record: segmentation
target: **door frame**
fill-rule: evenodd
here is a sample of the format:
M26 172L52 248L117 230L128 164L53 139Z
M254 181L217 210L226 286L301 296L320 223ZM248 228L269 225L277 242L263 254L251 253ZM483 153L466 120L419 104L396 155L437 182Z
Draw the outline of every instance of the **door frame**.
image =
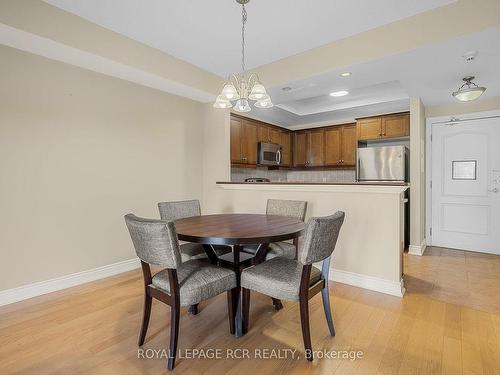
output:
M486 117L500 116L500 110L491 110L489 111L476 112L453 115L432 117L426 118L426 153L425 157L426 161L425 169L426 181L426 205L425 224L426 242L427 246L432 246L432 236L431 232L432 220L432 192L431 188L432 166L432 134L433 126L441 123L449 121L453 118L461 120L474 120Z

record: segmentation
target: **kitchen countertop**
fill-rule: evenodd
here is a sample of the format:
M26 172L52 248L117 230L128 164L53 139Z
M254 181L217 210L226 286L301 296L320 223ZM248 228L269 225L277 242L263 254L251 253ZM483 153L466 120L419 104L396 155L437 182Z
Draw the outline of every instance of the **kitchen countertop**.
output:
M405 182L295 182L291 181L269 182L235 182L221 181L216 184L223 185L235 185L239 184L252 185L313 185L343 185L366 186L408 186L409 184Z

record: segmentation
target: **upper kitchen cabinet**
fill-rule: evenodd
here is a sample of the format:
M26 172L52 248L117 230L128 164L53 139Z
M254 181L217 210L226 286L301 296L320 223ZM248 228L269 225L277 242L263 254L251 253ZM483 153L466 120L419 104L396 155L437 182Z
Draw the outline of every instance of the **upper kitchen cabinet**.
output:
M270 138L269 137L269 127L263 124L259 124L258 127L258 134L257 138L258 142L269 142Z
M400 113L402 114L387 115L368 118L357 119L357 137L359 141L377 140L389 138L397 138L409 136L409 113Z
M409 136L409 114L399 115L387 116L382 118L382 132L383 137L400 137Z
M269 128L269 141L272 143L281 144L281 131L277 129L273 128Z
M356 165L357 135L356 130L356 124L342 126L341 154L342 166L350 166L355 167Z
M288 131L281 131L280 134L280 142L277 142L281 145L282 149L282 158L281 165L286 167L291 166L292 157L291 150L291 133Z
M294 166L298 167L309 166L313 167L316 166L323 166L325 158L324 146L325 144L325 133L323 128L310 130L298 131L295 132L293 154Z
M257 162L257 143L258 125L252 122L238 117L231 116L230 125L230 147L231 163L238 164L246 164L255 165Z
M254 165L257 164L257 130L258 126L254 123L244 120L243 123L243 136L241 140L241 146L242 158L246 164L250 164Z
M231 163L242 163L241 142L243 129L243 120L237 117L231 116L230 123L230 151Z
M230 126L230 146L231 164L253 166L257 165L258 157L258 142L269 142L278 144L282 146L282 166L288 167L291 166L292 155L291 148L291 132L287 130L252 119L249 119L235 115L231 115Z
M323 128L318 129L310 130L308 132L308 151L307 166L323 166L325 161L325 132Z
M281 140L281 131L278 129L262 123L259 123L258 128L258 132L257 139L258 137L258 142L266 142L280 144Z
M293 154L293 165L297 167L301 167L306 166L307 160L307 131L294 131Z
M368 118L362 119L357 120L357 124L358 140L369 140L376 139L382 137L382 128L381 126L382 122L381 118Z
M350 124L348 125L337 126L326 128L325 131L325 166L331 166L335 167L339 166L344 167L354 167L356 164L356 150L357 146L356 129L356 124Z

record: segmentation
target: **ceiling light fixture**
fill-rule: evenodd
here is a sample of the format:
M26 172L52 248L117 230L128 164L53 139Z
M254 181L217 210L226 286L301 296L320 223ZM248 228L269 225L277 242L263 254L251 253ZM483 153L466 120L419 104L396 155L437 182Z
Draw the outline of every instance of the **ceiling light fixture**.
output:
M329 95L333 97L339 97L344 96L349 94L349 92L344 90L340 90L342 91L331 92Z
M342 77L348 77L352 75L352 73L350 72L344 72L339 75Z
M473 76L463 77L464 84L456 91L451 94L458 100L463 102L472 101L478 99L483 93L487 89L484 87L480 87L472 81L475 77Z
M242 54L241 65L242 71L238 74L232 74L225 83L223 89L213 105L216 108L232 108L237 112L247 112L251 111L249 100L255 101L255 107L260 108L270 108L274 106L265 88L260 81L258 75L253 73L247 75L245 67L245 27L247 19L247 14L245 6L250 0L236 0L236 2L242 6ZM236 101L233 108L232 101Z

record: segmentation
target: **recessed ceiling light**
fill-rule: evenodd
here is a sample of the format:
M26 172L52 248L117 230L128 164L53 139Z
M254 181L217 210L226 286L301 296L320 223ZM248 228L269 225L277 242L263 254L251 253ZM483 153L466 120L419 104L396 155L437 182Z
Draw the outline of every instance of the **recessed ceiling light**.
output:
M352 73L350 72L344 72L339 75L342 77L348 77L352 75Z
M344 96L349 94L349 92L344 90L340 90L342 91L331 92L329 95L333 97L339 97Z

